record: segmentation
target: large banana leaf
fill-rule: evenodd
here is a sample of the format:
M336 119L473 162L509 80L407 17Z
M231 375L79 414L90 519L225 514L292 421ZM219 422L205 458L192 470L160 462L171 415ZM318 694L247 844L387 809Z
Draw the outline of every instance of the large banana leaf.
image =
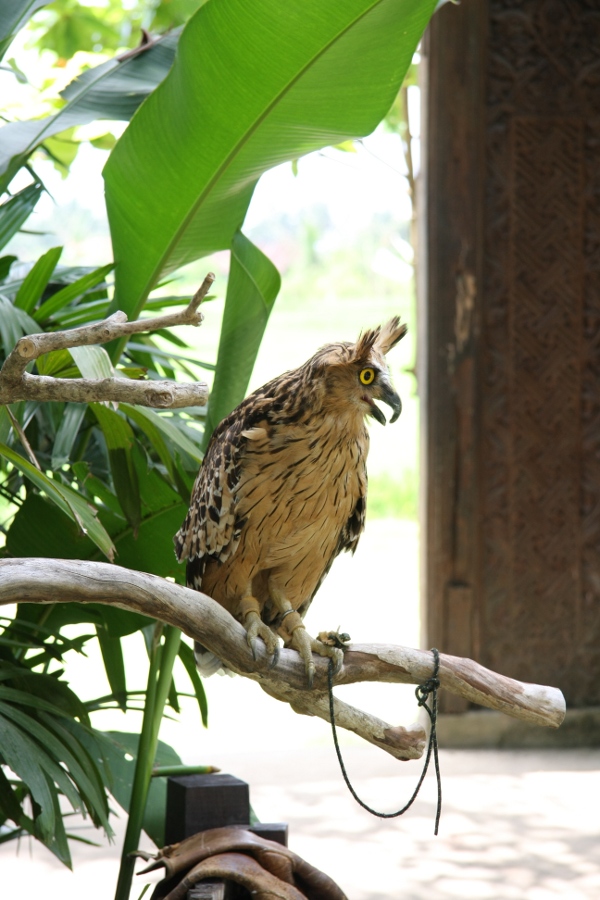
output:
M97 119L129 120L145 98L164 78L172 64L180 32L179 28L161 38L135 56L122 60L117 58L85 71L62 91L61 95L66 103L56 114L33 120L8 123L0 129L0 187L5 188L30 155L44 140L69 128L89 123Z
M281 279L279 273L271 261L252 243L240 231L234 235L231 251L231 260L225 308L220 337L215 378L210 397L204 433L203 446L205 450L213 430L219 423L244 397L268 319L279 291Z
M168 76L139 110L114 150L104 170L108 211L116 263L116 306L135 316L161 275L213 251L229 248L242 222L259 176L271 167L332 143L367 135L390 108L435 5L435 0L309 0L246 2L242 0L208 0L189 21L181 37L175 62Z
M30 17L40 8L48 4L49 0L2 0L0 11L0 58L1 60L16 34L25 24Z

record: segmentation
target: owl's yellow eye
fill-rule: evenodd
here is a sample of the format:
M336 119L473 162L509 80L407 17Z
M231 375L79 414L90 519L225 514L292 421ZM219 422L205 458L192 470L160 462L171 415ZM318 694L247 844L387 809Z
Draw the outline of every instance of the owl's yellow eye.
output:
M362 384L366 385L370 385L374 381L375 377L375 370L370 367L362 369L359 375L359 378Z

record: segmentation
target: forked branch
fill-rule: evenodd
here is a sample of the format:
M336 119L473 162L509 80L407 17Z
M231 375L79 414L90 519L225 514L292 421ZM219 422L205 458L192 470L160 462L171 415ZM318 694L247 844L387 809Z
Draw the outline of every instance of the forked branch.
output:
M180 312L147 319L128 322L125 312L118 311L104 321L68 330L27 335L19 340L7 358L0 372L0 404L8 404L23 400L78 402L95 402L102 401L123 402L157 408L177 408L206 405L209 387L203 382L181 383L170 381L141 381L125 378L83 379L57 378L26 373L27 366L44 354L58 350L106 343L132 334L150 332L179 325L199 325L204 317L198 309L216 277L210 272L188 306Z
M295 711L329 720L327 696L327 661L317 658L313 691L308 691L304 665L295 651L283 650L276 668L270 669L266 650L260 648L256 662L247 644L245 630L232 616L206 595L153 576L104 563L42 559L0 559L0 605L18 602L47 603L63 602L104 603L139 612L177 627L213 651L234 671L258 682L270 696L290 704ZM557 688L522 683L490 671L471 660L440 654L440 686L482 706L490 707L534 724L558 727L565 716L565 700ZM432 653L397 646L377 644L373 645L351 645L345 655L343 667L333 681L337 685L366 681L419 684L431 677ZM393 726L336 699L336 722L399 759L419 758L425 745L425 732L418 724L407 729Z

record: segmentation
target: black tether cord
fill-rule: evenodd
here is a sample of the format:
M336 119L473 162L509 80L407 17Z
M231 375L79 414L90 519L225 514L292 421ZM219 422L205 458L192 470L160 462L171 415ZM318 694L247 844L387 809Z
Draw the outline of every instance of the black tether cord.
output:
M384 813L375 810L362 801L358 796L350 782L343 760L338 740L334 712L333 681L333 660L329 659L328 674L329 706L334 745L344 780L350 792L358 804L373 815L382 818L392 818L399 817L407 811L416 799L427 772L432 752L433 752L437 783L437 805L434 834L437 836L441 811L442 798L436 729L437 719L437 690L439 686L439 651L435 648L431 649L434 659L434 666L431 678L417 687L415 692L419 705L427 711L431 724L430 734L426 756L422 772L413 794L407 804L396 812ZM430 693L432 697L431 708L426 704Z

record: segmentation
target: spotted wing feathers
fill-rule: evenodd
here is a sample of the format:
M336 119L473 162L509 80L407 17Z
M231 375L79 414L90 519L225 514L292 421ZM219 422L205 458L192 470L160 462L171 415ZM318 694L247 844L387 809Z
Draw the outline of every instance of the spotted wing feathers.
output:
M175 536L176 555L180 561L187 560L194 565L189 568L194 572L193 587L200 589L205 566L211 558L223 562L236 552L244 522L236 513L237 502L236 491L240 476L240 468L243 445L240 422L221 430L213 436L193 489L189 512L181 528Z

